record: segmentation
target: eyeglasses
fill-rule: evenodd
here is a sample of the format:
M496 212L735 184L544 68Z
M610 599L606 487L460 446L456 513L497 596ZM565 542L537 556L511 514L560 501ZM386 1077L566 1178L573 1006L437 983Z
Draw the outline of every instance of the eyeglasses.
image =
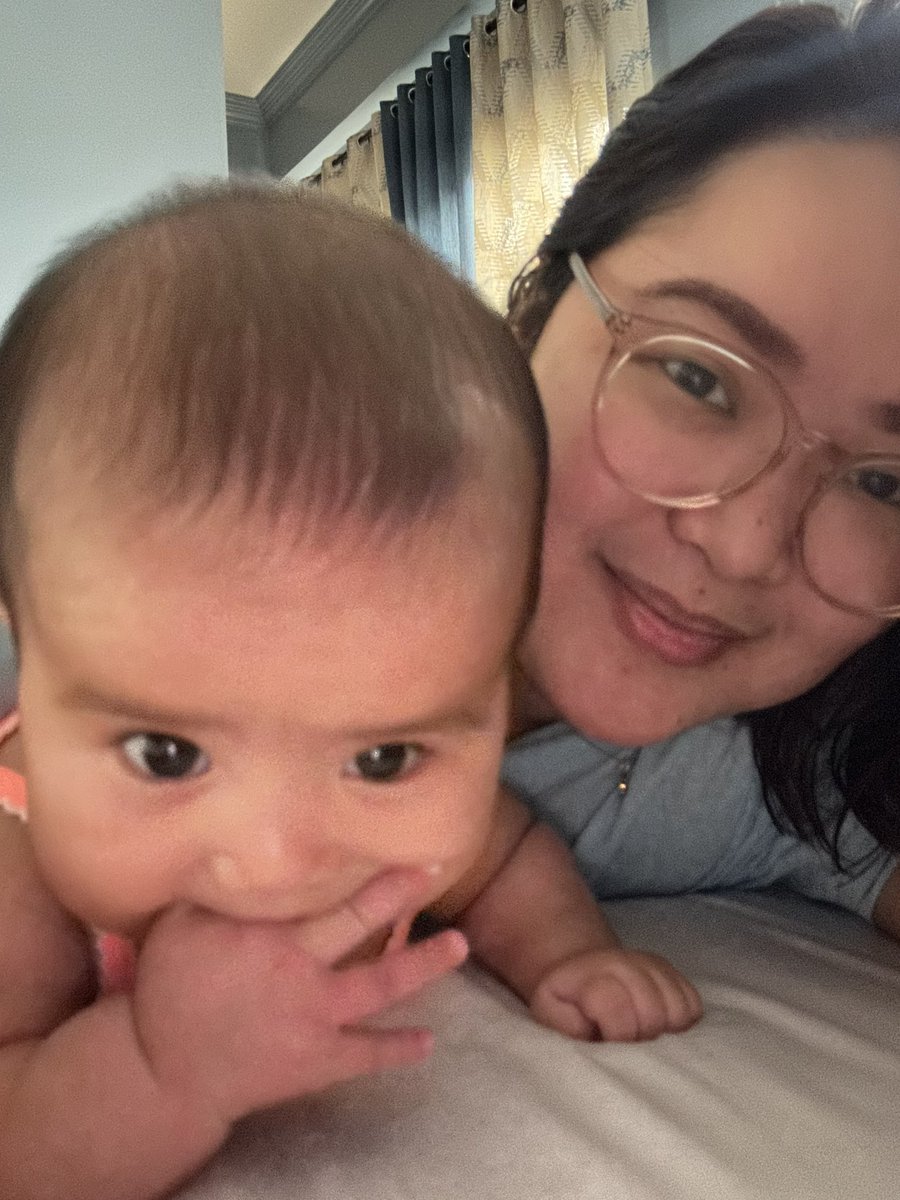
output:
M830 460L802 509L796 535L797 554L811 586L832 605L857 614L900 617L900 458L873 454L847 459L821 435L807 431L776 378L763 366L707 339L695 331L617 309L598 288L578 253L568 256L573 275L609 331L613 343L599 380L593 406L595 446L610 471L630 492L661 506L688 510L716 505L746 490L785 459L792 447L830 449Z

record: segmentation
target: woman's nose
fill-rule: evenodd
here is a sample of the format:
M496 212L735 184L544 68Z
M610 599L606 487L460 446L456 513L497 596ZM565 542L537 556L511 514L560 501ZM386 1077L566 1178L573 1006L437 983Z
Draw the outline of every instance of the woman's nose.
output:
M798 537L805 507L816 484L818 472L810 460L802 455L793 455L743 491L709 507L694 509L670 509L669 514L670 529L677 540L693 545L704 555L713 573L724 579L776 584L785 579L797 560Z

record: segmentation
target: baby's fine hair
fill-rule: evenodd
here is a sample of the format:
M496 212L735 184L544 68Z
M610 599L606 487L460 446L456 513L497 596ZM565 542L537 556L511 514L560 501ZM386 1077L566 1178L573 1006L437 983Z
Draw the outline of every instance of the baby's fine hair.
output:
M15 479L24 440L29 449L25 470L40 470L46 446L63 446L81 475L124 482L159 505L211 501L227 487L274 516L297 513L313 521L352 517L396 529L441 511L467 482L484 479L533 511L537 539L547 452L542 412L529 370L504 321L398 226L378 216L284 186L231 182L181 188L145 205L128 218L81 236L39 276L14 310L0 342L0 585L8 602L16 547L26 518L17 514ZM41 430L33 453L28 436L32 427Z

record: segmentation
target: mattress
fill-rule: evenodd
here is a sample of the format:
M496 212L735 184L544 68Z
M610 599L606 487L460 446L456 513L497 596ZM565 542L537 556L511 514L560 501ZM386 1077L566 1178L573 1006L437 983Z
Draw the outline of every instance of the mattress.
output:
M581 1044L534 1024L517 998L477 968L468 965L398 1011L407 1021L435 1029L437 1048L429 1063L348 1084L242 1121L214 1161L178 1195L181 1200L502 1200L824 1200L894 1200L900 1186L900 948L855 916L788 895L729 893L613 902L605 908L626 942L666 955L699 985L706 1015L693 1030L640 1045Z

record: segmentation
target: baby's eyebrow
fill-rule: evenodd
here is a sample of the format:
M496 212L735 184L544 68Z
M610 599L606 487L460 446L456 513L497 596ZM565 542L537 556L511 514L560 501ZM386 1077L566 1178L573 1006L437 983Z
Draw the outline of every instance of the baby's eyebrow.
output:
M391 725L375 725L349 728L341 731L349 740L372 744L407 741L433 733L467 733L483 729L490 716L489 706L482 704L460 706L437 712L412 721Z
M63 707L96 713L131 722L140 729L163 732L173 729L186 728L199 732L210 729L219 730L230 728L230 723L227 719L194 712L147 705L130 697L117 695L79 682L67 688L59 698ZM371 745L410 740L430 734L440 733L447 734L472 732L482 729L490 716L490 706L481 701L456 705L402 723L340 728L340 737Z
M83 683L76 683L65 689L59 700L64 707L92 712L130 721L144 729L164 731L168 729L188 726L196 730L225 727L228 723L225 719L198 713L149 705L127 696L113 694Z

